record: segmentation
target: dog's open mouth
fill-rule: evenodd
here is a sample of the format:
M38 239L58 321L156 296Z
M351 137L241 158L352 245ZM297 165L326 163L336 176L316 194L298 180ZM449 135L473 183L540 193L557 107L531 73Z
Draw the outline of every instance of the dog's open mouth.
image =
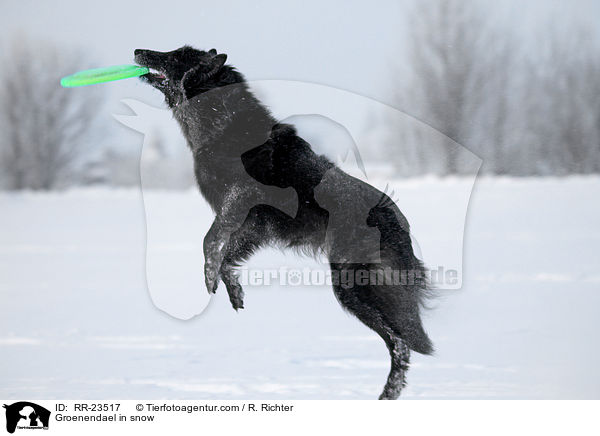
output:
M142 79L150 83L151 84L163 84L165 83L167 79L165 74L158 70L151 68L149 68L150 72L144 75L140 76Z
M159 79L166 79L166 78L165 74L159 71L152 68L149 68L150 72L147 74L150 75L154 78Z

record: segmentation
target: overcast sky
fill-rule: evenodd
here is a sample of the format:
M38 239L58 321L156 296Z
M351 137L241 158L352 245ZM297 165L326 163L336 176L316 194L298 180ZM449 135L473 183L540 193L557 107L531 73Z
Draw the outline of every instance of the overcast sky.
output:
M66 44L78 45L89 49L98 59L98 66L131 62L133 48L150 48L160 50L170 50L186 43L202 48L214 48L229 54L229 61L237 66L249 79L294 79L330 85L385 100L389 90L385 83L390 79L389 69L402 51L405 26L403 18L408 0L367 2L361 1L327 2L320 0L305 0L293 3L281 1L183 1L173 0L157 1L147 0L142 2L107 0L88 2L77 0L55 1L3 0L0 18L0 31L3 39L19 30ZM550 15L557 21L570 19L573 14L581 17L600 18L600 2L587 0L564 1L540 0L524 2L512 0L504 0L494 9L489 6L490 13L509 16L515 27L530 26L532 21L544 22ZM132 84L124 81L123 87Z

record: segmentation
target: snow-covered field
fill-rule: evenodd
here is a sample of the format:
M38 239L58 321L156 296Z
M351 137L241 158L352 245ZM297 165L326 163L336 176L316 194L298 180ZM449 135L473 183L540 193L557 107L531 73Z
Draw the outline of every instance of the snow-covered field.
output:
M232 310L222 286L203 313L186 321L171 317L154 304L169 312L169 297L153 303L145 283L145 216L141 191L97 189L45 194L31 193L0 193L0 397L32 400L42 398L144 398L201 399L278 398L301 399L376 399L387 377L389 361L383 341L360 323L343 312L326 286L246 287L246 309L238 313ZM463 289L443 291L424 321L438 351L434 357L415 355L403 398L600 398L600 352L596 344L600 327L600 177L559 179L481 179L476 182L465 226ZM151 192L146 199L164 205L165 210L183 212L174 223L169 214L155 223L162 238L176 232L178 245L164 251L165 266L178 265L185 270L201 270L201 261L194 257L211 217L207 208L192 214L189 205L199 201L197 192ZM430 193L438 199L407 215L418 229L421 247L444 247L448 239L432 226L451 208L453 195L469 181L425 179L394 183L400 206ZM251 261L251 267L304 266L323 268L313 261L266 250ZM182 284L174 280L172 298L178 306L200 307L207 298L202 281L198 281L196 298L177 290L190 284L182 277ZM183 234L190 248L180 244Z

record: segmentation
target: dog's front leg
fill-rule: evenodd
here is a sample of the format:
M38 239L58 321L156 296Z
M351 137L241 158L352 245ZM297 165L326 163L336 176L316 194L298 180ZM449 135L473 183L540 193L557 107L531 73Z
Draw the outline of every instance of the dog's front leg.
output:
M204 269L206 286L209 293L215 293L219 282L219 273L224 255L223 247L227 244L230 236L225 230L222 221L217 217L206 235L204 239L203 247L205 260Z
M248 212L255 199L252 191L233 190L226 198L225 205L221 211L217 215L211 227L205 236L203 245L205 260L204 270L206 287L209 293L215 293L218 286L221 273L221 269L227 246L232 234L241 227L248 214Z
M227 292L233 307L236 311L243 307L243 291L233 267L227 260L227 248L230 244L229 243L234 237L226 232L215 230L220 225L214 223L206 236L204 242L205 264L205 282L209 293L215 293L219 282L219 277L226 286Z

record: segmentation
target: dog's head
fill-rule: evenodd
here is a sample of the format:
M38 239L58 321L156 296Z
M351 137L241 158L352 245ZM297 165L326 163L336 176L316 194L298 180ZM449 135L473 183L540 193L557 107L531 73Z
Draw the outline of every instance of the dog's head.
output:
M189 46L184 46L178 49L168 52L161 52L149 50L136 49L134 53L136 63L152 70L140 78L164 93L168 106L173 107L198 94L217 87L236 82L239 77L232 68L224 65L227 58L227 54L217 54L216 50L203 51L197 50Z

